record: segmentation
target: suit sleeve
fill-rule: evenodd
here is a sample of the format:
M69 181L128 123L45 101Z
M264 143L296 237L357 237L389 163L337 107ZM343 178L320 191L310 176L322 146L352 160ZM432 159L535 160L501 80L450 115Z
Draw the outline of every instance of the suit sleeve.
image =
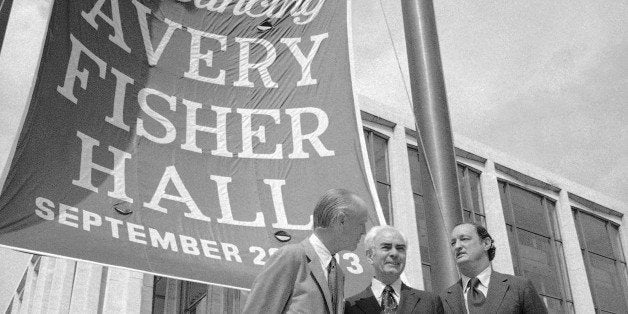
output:
M548 313L544 303L539 295L535 289L531 281L529 280L525 280L524 297L524 313Z
M270 257L261 273L255 279L250 293L244 306L243 313L282 313L285 307L292 294L299 266L297 253L292 250L283 250L281 249Z

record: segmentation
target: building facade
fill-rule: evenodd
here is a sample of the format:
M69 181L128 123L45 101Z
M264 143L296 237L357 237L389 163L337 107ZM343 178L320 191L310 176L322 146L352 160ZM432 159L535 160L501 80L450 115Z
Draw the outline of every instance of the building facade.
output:
M531 278L551 313L628 313L628 291L625 253L628 249L628 232L624 215L628 209L626 205L546 171L526 164L483 145L455 135L458 177L463 207L462 212L464 219L485 225L494 238L498 252L492 266L500 272ZM121 313L240 313L248 292L167 278L116 268L52 257L33 256L5 313ZM426 230L424 190L428 173L421 146L417 141L411 109L406 106L381 104L359 95L365 137L375 184L386 221L400 229L407 235L410 247L405 275L407 284L420 289L431 290L431 270L438 261L431 260L428 246L429 236Z

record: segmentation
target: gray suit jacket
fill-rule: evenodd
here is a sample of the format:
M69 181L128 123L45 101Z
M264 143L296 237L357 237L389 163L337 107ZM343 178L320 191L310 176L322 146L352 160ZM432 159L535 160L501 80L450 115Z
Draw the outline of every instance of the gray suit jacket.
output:
M429 292L414 289L402 283L400 298L400 303L398 307L397 313L443 313L443 306L441 302L440 297ZM358 294L347 299L345 306L345 314L351 314L374 313L380 313L382 310L371 290L370 284L365 290Z
M500 273L493 270L491 276L486 301L487 313L502 313L506 314L515 313L547 313L547 310L543 302L533 286L530 280L520 277ZM445 313L465 313L466 311L463 294L462 283L460 279L457 283L451 286L441 294L444 305Z
M267 262L263 271L257 277L254 282L242 313L264 313L268 314L281 313L304 313L327 314L332 313L331 295L320 260L307 238L298 244L290 244L281 248L271 256ZM342 271L338 271L338 280L337 313L344 313L344 275Z

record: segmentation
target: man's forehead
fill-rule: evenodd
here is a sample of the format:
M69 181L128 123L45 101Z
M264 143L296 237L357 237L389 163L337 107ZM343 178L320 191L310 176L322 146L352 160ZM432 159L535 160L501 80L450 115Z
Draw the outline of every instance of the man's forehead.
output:
M381 230L376 236L375 238L377 243L382 244L406 245L404 239L401 235L401 234L392 230Z
M455 227L452 232L452 238L455 238L462 235L471 236L477 235L477 232L476 227L470 224L462 224Z

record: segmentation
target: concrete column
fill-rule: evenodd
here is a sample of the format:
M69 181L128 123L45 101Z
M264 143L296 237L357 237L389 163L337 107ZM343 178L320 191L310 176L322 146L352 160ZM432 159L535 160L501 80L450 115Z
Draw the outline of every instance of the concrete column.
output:
M407 237L408 244L406 267L404 272L405 278L404 282L408 285L420 289L424 289L420 249L419 248L419 236L411 184L405 128L402 126L397 125L394 129L393 137L388 141L389 164L393 213L392 217L393 225L397 228Z
M181 303L181 281L179 280L167 278L166 285L166 290L164 312L166 314L176 314L179 312L179 308Z
M70 313L94 313L98 312L98 308L100 296L100 292L103 266L85 262L77 262L70 308Z
M41 258L39 271L29 308L22 308L21 313L43 313L47 312L45 307L48 300L55 270L56 258L42 256Z
M140 308L142 313L149 313L152 311L153 291L154 275L150 274L143 274L142 286L141 291L141 304Z
M52 282L49 288L49 294L44 311L47 313L68 313L70 306L70 302L72 294L72 285L75 273L76 262L67 259L57 258L52 276Z
M564 254L565 258L567 271L569 278L574 304L575 313L594 313L594 306L591 292L578 238L576 227L567 190L562 189L559 194L559 199L556 205L557 222L560 228Z
M480 177L482 196L486 218L486 225L487 229L495 241L494 244L497 249L495 259L492 261L493 267L496 271L508 274L514 274L514 270L511 252L505 220L501 200L495 165L492 160L487 160L485 164L485 168Z
M113 267L109 267L105 291L105 295L103 305L103 313L139 313L141 308L141 303L143 279L143 274L138 272Z

